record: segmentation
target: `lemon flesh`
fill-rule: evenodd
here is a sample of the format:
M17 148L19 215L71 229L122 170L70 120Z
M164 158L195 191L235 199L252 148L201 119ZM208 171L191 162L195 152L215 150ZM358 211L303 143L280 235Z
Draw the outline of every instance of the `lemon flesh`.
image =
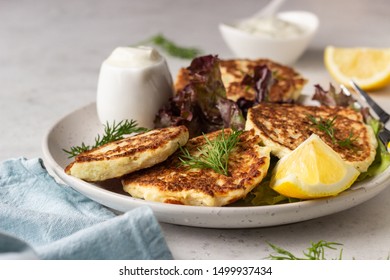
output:
M311 199L337 195L341 192L349 188L360 174L356 168L344 162L339 155L333 149L320 139L317 135L313 134L293 151L278 161L274 169L271 178L270 187L282 195L289 197L303 199Z
M331 76L339 83L349 85L349 82L352 78L363 90L374 90L382 88L386 86L390 83L390 48L379 49L371 48L338 48L331 46L325 47L324 56L324 60L325 66Z

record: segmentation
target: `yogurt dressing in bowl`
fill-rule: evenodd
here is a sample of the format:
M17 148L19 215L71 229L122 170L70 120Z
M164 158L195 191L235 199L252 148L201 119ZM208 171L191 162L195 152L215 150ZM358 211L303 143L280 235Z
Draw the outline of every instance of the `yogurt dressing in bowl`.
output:
M136 120L139 126L150 128L154 128L154 119L160 108L166 103L173 93L172 78L166 61L154 48L141 46L136 48L128 47L117 47L108 58L102 63L99 76L97 91L97 111L99 119L103 124L116 122L117 123L123 120Z
M286 65L292 65L303 53L318 30L319 22L318 18L315 14L304 11L289 11L279 13L270 18L251 18L244 21L238 21L231 23L221 23L219 27L222 37L234 55L239 58L252 59L267 58Z
M271 17L255 18L236 24L235 27L239 29L248 33L266 38L277 38L284 39L288 38L297 37L306 31L302 27L292 22L284 20L277 17L273 16Z

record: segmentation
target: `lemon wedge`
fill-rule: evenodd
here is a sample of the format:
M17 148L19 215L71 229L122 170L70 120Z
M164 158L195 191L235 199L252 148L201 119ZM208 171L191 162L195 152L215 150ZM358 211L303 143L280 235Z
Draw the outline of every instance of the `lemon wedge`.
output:
M303 199L311 199L337 195L351 186L360 173L356 168L344 162L340 156L333 149L320 139L317 135L313 134L293 151L279 160L274 169L271 178L270 187L282 195L289 197Z
M331 76L338 82L342 84L349 85L349 81L352 79L356 81L363 90L374 90L382 88L386 86L390 83L390 48L377 49L373 48L338 48L331 46L325 47L324 56L324 60L325 66Z

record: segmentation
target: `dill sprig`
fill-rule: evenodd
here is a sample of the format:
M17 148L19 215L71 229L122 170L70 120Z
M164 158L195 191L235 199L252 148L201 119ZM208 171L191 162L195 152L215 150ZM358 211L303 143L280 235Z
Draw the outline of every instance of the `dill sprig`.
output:
M298 257L290 252L271 243L267 242L270 247L275 251L276 255L270 254L267 259L278 260L326 260L325 253L326 249L338 250L335 246L340 246L343 244L334 242L329 242L322 240L315 243L311 242L311 247L307 248L307 251L303 251L304 257ZM339 254L338 260L342 260L342 248Z
M348 148L352 148L354 140L355 141L356 141L356 137L354 135L352 131L350 131L349 135L347 138L339 140L335 138L335 127L334 127L337 116L338 115L335 116L331 119L323 119L321 116L318 121L313 115L307 115L308 119L321 131L325 132L330 138L332 141L332 143L335 143L342 147Z
M324 120L321 116L319 120L318 120L312 115L308 115L309 120L321 131L325 132L332 140L334 142L335 139L334 134L334 126L337 115L331 119Z
M356 141L357 137L355 137L352 131L350 131L349 136L347 138L340 140L337 141L338 145L342 147L346 147L349 148L353 146L354 141Z
M132 120L124 120L126 121L121 121L117 123L113 122L111 126L108 122L104 126L104 131L103 135L98 135L95 139L95 143L93 146L87 145L83 142L80 146L72 146L69 150L63 149L63 151L69 155L68 159L74 157L81 153L111 142L123 139L125 135L129 135L134 133L138 133L147 131L148 129L142 127L138 127L137 121Z
M170 55L174 57L177 57L185 59L192 59L200 55L202 52L200 49L192 47L183 47L178 45L161 34L158 34L140 43L141 45L151 43L155 45L160 47Z
M228 176L228 163L230 154L239 141L239 137L242 133L242 131L234 130L231 134L225 137L224 129L215 139L211 140L204 134L203 135L207 143L198 149L199 153L198 155L194 155L189 152L187 148L183 147L180 147L181 152L181 156L179 158L181 164L192 168L211 169L218 173L223 175Z

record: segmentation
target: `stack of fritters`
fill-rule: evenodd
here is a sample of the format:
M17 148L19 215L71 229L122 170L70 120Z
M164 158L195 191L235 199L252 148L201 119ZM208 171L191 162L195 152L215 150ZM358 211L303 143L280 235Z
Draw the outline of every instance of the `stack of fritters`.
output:
M191 156L198 157L208 140L213 141L223 133L227 136L232 133L231 129L220 130L201 136L189 139L188 130L185 126L172 127L157 129L105 145L81 154L65 169L66 173L88 181L100 181L112 178L121 178L123 189L133 197L165 203L204 206L223 206L234 202L244 197L263 180L268 171L271 153L280 158L288 154L314 133L337 152L347 163L352 165L362 172L366 171L375 158L377 143L373 130L364 123L362 115L354 110L344 107L310 106L283 103L297 100L306 81L302 76L293 69L266 59L246 60L220 60L220 68L223 82L226 89L227 98L236 101L241 97L252 101L255 97L255 90L241 83L245 75L252 75L256 66L266 65L272 72L274 81L270 88L268 100L253 107L248 110L245 131L239 136L240 140L229 155L228 175L220 174L208 168L191 168L182 164L180 158L183 152L178 148L183 145ZM183 68L179 72L175 86L176 91L182 90L189 82L190 77L187 69ZM329 123L328 130L320 127L318 123Z

